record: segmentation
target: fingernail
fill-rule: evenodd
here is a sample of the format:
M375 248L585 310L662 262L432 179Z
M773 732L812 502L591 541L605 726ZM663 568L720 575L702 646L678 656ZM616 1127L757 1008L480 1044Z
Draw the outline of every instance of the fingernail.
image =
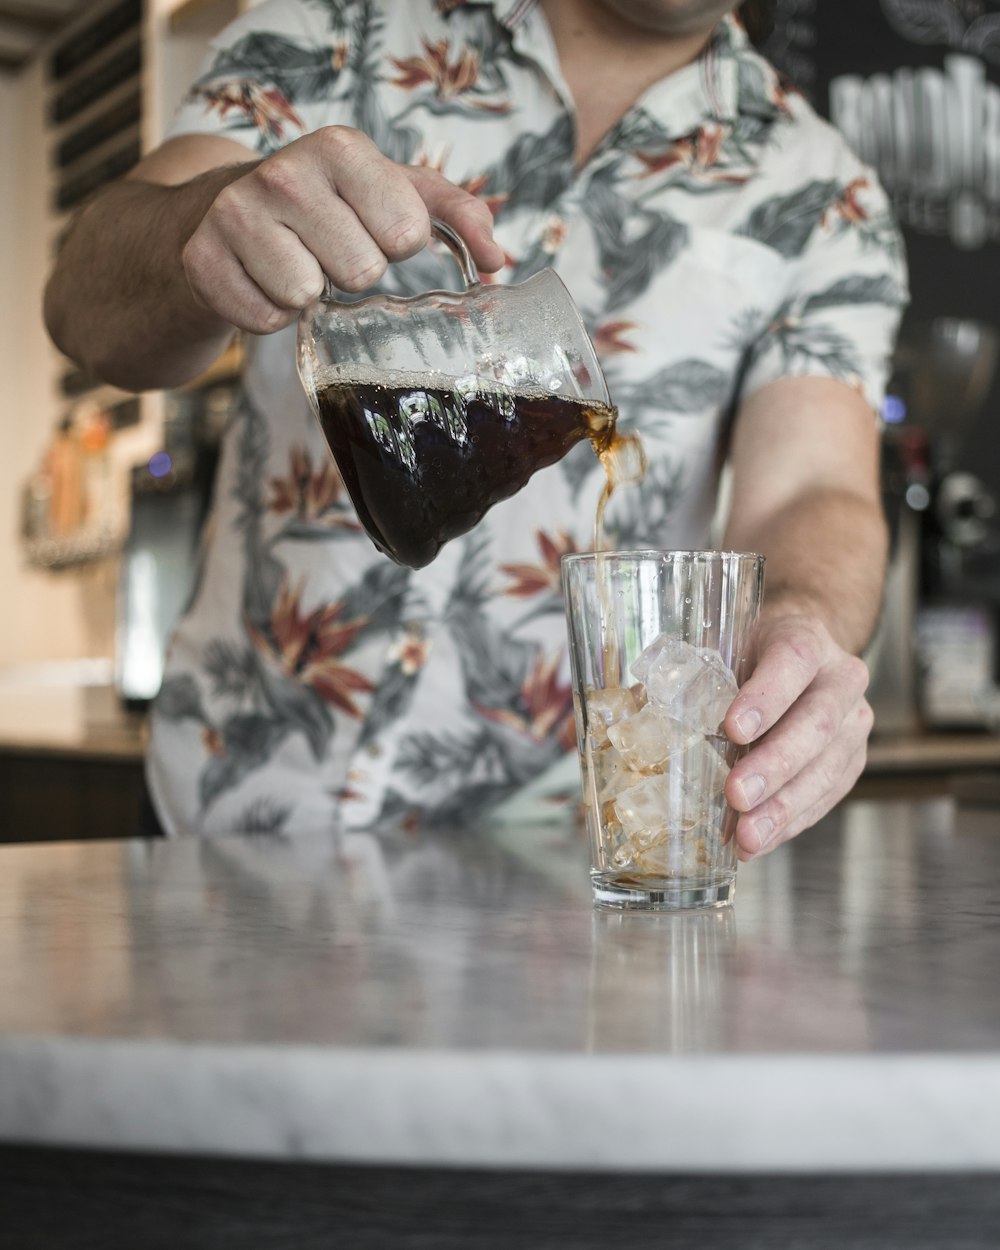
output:
M760 727L762 719L760 712L755 709L749 709L736 717L736 724L743 736L749 740L755 736Z
M740 787L743 799L749 808L753 807L763 795L766 789L765 779L760 775L752 775L740 783Z
M764 849L770 841L774 830L774 822L769 818L763 817L755 822L754 828L759 840L759 848Z

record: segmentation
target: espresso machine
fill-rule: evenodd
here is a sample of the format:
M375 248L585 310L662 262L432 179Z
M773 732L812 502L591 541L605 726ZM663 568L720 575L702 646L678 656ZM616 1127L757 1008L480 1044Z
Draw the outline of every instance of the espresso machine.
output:
M868 659L873 675L870 698L876 714L875 732L895 733L931 730L1000 730L1000 686L998 682L998 623L1000 619L1000 522L995 487L969 464L969 436L992 402L1000 353L1000 332L991 325L966 319L940 318L904 325L895 356L893 376L884 410L883 494L891 535L890 562L882 620Z
M130 525L120 562L116 605L115 686L120 702L129 710L142 711L158 693L162 679L168 635L193 593L199 566L202 531L209 512L222 430L230 414L235 395L231 387L219 386L211 389L172 393L168 396L163 445L145 462L133 466L130 479Z

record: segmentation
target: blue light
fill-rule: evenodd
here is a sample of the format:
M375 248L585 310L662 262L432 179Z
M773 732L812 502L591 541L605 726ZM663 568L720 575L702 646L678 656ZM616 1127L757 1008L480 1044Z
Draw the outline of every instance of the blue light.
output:
M156 478L163 478L171 472L173 465L171 458L168 453L162 451L154 454L150 459L148 463L148 469L150 474Z
M905 402L901 397L890 394L885 396L882 408L882 418L888 424L899 424L905 420L907 410Z

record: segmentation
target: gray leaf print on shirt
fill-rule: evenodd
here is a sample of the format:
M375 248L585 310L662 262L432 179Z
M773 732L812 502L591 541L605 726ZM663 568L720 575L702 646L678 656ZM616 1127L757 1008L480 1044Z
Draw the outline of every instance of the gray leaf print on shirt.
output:
M800 307L803 315L817 310L846 305L855 305L876 303L894 307L902 303L904 297L898 283L892 276L882 274L873 276L852 275L842 279L825 290L809 296Z
M573 127L570 117L564 114L543 134L525 134L512 143L501 160L485 173L485 182L479 194L483 196L504 196L497 215L500 220L504 214L518 207L544 208L557 199L572 179Z
M253 653L249 648L215 638L206 645L204 657L205 672L212 682L212 694L218 698L228 697L240 699L248 696L257 687L257 664Z
M403 664L397 662L387 665L377 687L361 729L357 744L359 749L367 745L391 722L402 717L410 706L420 670L408 671Z
M328 95L339 77L339 72L333 65L328 47L308 47L285 37L271 33L252 33L218 54L209 72L200 82L205 85L224 77L256 80L272 83L290 103L307 102Z
M771 197L756 207L736 233L753 238L777 251L785 257L794 257L802 252L825 211L836 198L840 185L835 179L812 180L800 189L787 195Z
M359 639L372 633L391 631L397 627L404 596L412 576L411 570L386 560L373 565L365 571L360 580L346 591L343 601L343 620L364 620L364 624L355 636Z
M167 719L178 720L186 718L192 718L204 723L206 718L195 679L187 673L164 679L156 700L158 713Z
M691 358L676 362L637 384L622 390L622 403L627 402L630 410L653 409L663 412L693 413L716 407L726 399L734 382L729 373L703 360Z
M291 725L258 714L252 713L232 717L222 726L223 752L209 759L199 779L199 793L202 807L206 808L221 794L236 785L248 775L265 764L291 730Z
M688 239L687 226L661 213L638 207L615 190L608 178L594 176L582 208L592 223L607 287L603 315L610 313L638 298L681 251Z
M371 139L382 154L399 163L412 163L419 146L420 136L415 128L401 125L388 117L382 107L377 89L382 75L381 59L385 22L382 6L370 0L358 0L350 35L351 56L348 65L352 79L347 95L353 106L354 125Z
M470 702L492 706L502 706L522 687L537 651L537 644L518 640L503 632L479 610L466 610L453 612L449 619L449 627L460 655L466 688Z
M665 545L671 520L681 494L684 477L682 460L665 459L651 467L642 483L617 493L609 510L608 526L618 547L628 549L647 547L660 547Z

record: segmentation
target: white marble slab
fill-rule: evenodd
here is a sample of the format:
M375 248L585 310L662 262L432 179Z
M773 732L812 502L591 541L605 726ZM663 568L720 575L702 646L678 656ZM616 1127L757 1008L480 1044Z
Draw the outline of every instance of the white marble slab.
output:
M7 1139L31 1143L297 1160L474 1167L649 1171L684 1173L752 1172L971 1171L1000 1169L1000 1064L993 1057L907 1056L628 1056L346 1049L242 1047L46 1039L9 1040L0 1051L0 1124Z
M0 1140L296 1159L474 1166L723 1171L996 1170L1000 1164L1000 814L935 804L855 803L789 847L741 871L735 908L683 917L594 912L589 902L585 849L572 829L557 825L408 837L271 838L0 847Z

